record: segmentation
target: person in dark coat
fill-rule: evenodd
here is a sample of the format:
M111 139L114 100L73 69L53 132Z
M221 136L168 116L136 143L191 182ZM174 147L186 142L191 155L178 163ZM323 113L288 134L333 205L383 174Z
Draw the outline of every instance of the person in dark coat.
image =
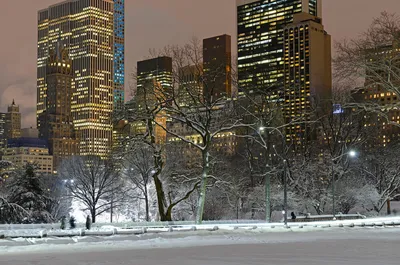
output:
M291 212L291 219L294 220L296 219L296 216L294 212Z

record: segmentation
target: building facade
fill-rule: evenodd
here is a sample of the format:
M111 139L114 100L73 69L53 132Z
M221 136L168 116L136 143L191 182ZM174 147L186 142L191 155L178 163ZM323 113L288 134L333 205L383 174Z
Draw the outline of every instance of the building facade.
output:
M260 0L237 0L237 21L238 75L238 87L239 91L254 92L260 91L264 93L268 93L271 100L283 100L284 74L284 53L283 48L284 44L283 31L285 27L293 22L294 14L302 12L308 13L315 16L321 17L322 4L322 0L288 0L282 1Z
M284 92L283 114L287 125L286 132L286 141L297 146L302 145L311 140L316 139L310 122L316 118L316 109L329 107L331 109L332 80L331 57L331 36L325 31L320 18L311 15L307 13L298 13L294 15L294 22L284 28Z
M15 104L15 101L13 100L12 104L8 106L6 116L5 125L5 138L7 139L16 138L20 138L21 136L21 114L19 110L19 106Z
M137 62L137 92L134 99L137 105L137 109L140 111L144 109L145 104L149 105L151 109L151 104L156 104L156 97L163 93L167 93L173 89L172 64L172 58L164 56ZM159 126L155 126L154 132L157 143L162 144L166 142L166 131ZM166 126L166 119L164 114L161 111L156 118L158 123ZM142 123L136 123L134 127L139 128L145 128Z
M7 144L4 155L2 159L6 161L12 162L14 165L22 167L28 163L32 163L36 164L38 168L37 171L38 173L53 174L53 157L49 153L48 147L46 141L41 139L35 138L21 138L17 139L8 139Z
M72 68L73 79L71 83L72 92L71 99L71 111L75 128L79 142L79 155L94 155L107 156L112 146L112 113L123 101L124 67L124 0L67 0L38 12L38 53L37 76L37 117L39 131L44 125L42 115L46 111L48 94L47 81L47 64L50 52L56 50L56 46L59 45L68 52L69 59L73 61Z
M373 73L367 71L364 86L355 90L353 94L356 101L360 103L361 107L366 106L371 109L365 116L366 120L364 125L368 130L370 138L365 141L364 147L368 150L371 150L377 147L385 147L392 143L397 143L400 139L400 95L390 86L396 86L400 81L398 77L393 75L393 69L398 69L400 66L397 59L400 55L400 51L397 40L394 40L393 43L383 43L375 49L368 50L365 55L370 57L369 68ZM388 78L389 75L393 77ZM385 66L392 65L389 67Z
M172 57L162 56L164 57L159 57L141 61L137 61L137 89L138 91L146 89L150 89L154 91L155 86L161 86L161 88L165 90L169 90L173 88L172 79Z
M42 119L40 123L44 125L40 129L40 137L48 141L49 149L49 154L53 156L54 164L53 162L54 170L58 170L57 169L63 159L70 157L74 155L78 154L78 141L74 127L71 109L71 100L73 92L72 87L73 78L72 65L72 61L69 57L67 49L61 47L60 42L55 51L50 51L50 55L47 62L46 79L47 94L46 101L46 108L40 117Z
M6 142L5 127L6 117L6 113L0 113L0 156L2 155L2 151L5 146Z
M125 81L125 0L114 0L114 111L121 111L124 106L125 95L124 91Z
M231 98L232 94L231 60L232 53L231 52L231 36L227 35L218 36L209 38L203 40L203 62L204 74L203 78L204 82L204 95L207 97L213 97L213 100L223 97Z
M178 102L179 106L184 107L189 107L199 101L202 101L204 96L203 91L203 65L191 65L179 68L179 90L175 92L178 98Z

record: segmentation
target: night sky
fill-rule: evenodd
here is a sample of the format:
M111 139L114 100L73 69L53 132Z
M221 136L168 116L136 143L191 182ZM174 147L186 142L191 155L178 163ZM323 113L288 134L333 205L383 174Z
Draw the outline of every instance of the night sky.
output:
M161 48L169 44L183 44L189 41L192 37L203 38L226 33L232 35L233 46L234 50L236 45L235 10L236 5L234 0L126 0L126 59L127 81L126 90L129 97L129 72L133 71L137 61L148 56L149 48ZM15 98L16 103L20 105L23 116L23 127L36 126L35 116L36 92L36 56L37 34L37 11L50 5L60 2L60 0L1 0L0 17L1 46L0 53L0 112L5 112L8 104ZM397 12L400 16L400 0L323 0L323 22L328 33L332 35L334 41L339 41L344 38L352 38L356 36L368 27L373 17L379 16L380 11Z

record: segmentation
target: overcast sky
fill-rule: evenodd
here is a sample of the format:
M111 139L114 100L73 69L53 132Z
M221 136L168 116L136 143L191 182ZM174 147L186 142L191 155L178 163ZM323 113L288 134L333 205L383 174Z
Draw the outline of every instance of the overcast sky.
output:
M187 42L194 36L200 39L226 33L232 35L233 47L236 47L235 24L235 0L126 0L126 71L132 71L137 61L142 59L148 55L149 48L160 48L169 44L182 44ZM59 0L1 0L0 19L1 48L0 53L0 112L5 112L8 104L15 98L16 103L20 105L23 116L23 127L36 126L35 115L36 93L36 62L37 28L37 11L50 5L61 1ZM400 14L400 0L323 0L323 19L326 29L333 37L334 41L355 37L369 26L372 18L378 16L381 11L396 12Z

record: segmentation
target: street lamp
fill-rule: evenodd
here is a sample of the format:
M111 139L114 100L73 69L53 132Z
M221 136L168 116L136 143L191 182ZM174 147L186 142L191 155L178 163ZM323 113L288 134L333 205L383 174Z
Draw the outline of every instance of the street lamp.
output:
M355 150L351 150L349 151L344 153L339 156L332 158L331 168L332 180L332 213L334 221L336 219L335 208L335 178L334 165L335 161L336 161L344 156L348 155L349 157L353 158L357 156L357 152Z
M284 177L283 175L284 187L284 224L286 228L287 226L287 168L286 170L287 161L285 158L283 161L283 171Z

